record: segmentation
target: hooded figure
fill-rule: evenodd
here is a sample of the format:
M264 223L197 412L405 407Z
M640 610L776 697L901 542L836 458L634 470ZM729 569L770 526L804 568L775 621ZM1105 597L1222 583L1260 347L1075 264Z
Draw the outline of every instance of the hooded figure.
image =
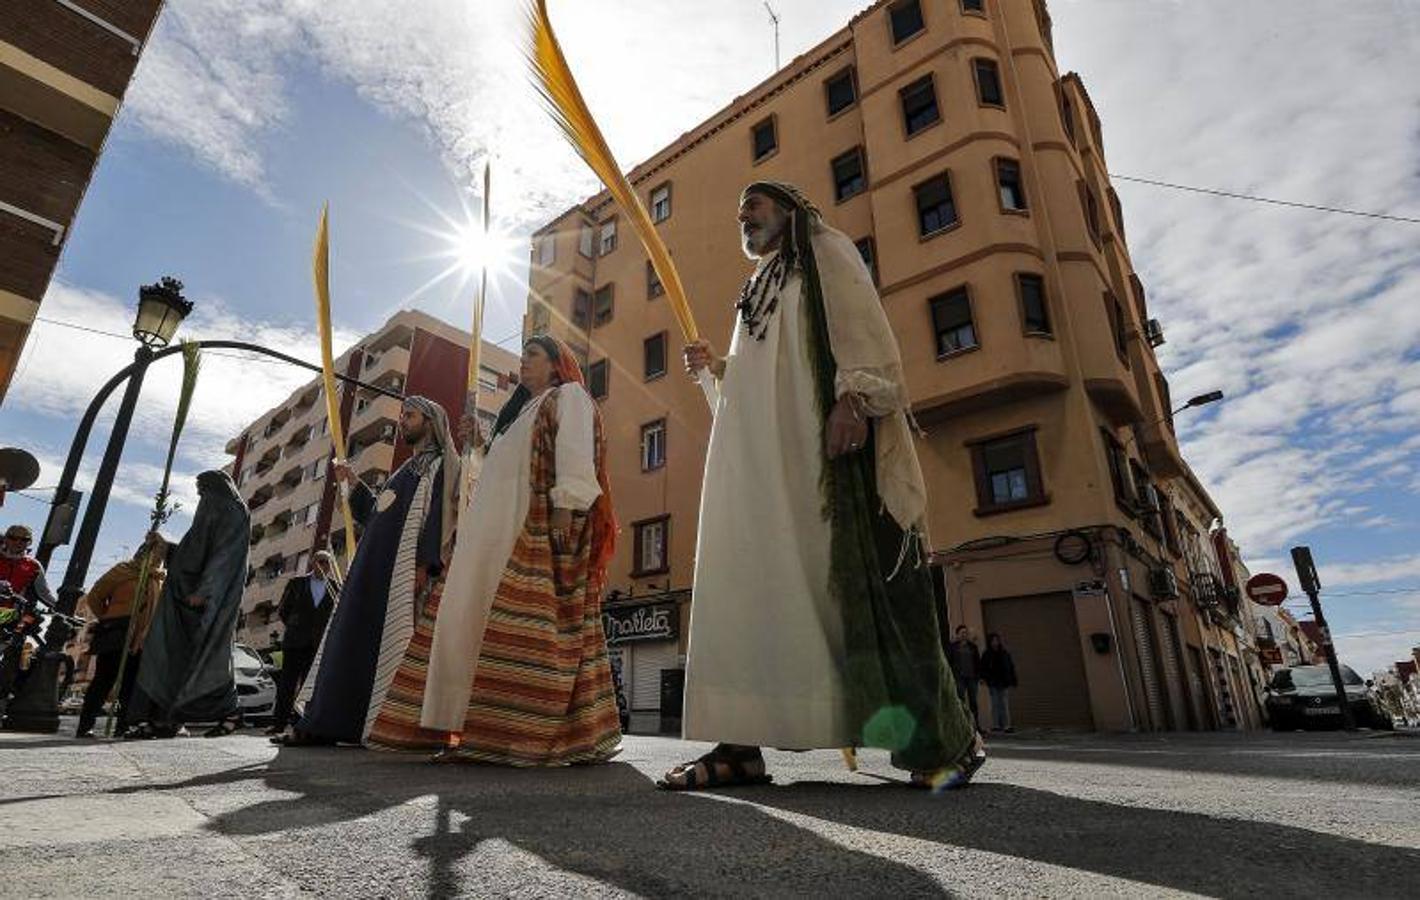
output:
M720 742L709 754L669 771L661 786L680 790L767 781L761 749L884 747L921 787L964 784L984 758L975 729L958 696L939 642L935 602L924 553L926 492L912 437L907 390L898 347L869 272L852 240L824 223L818 210L792 185L758 181L742 194L739 217L745 251L757 263L737 302L738 318L727 357L717 357L705 341L685 348L688 368L708 367L718 384L701 501L683 716L684 738Z
M272 740L291 746L363 742L386 696L415 629L416 616L446 564L452 548L460 462L443 407L428 398L412 396L404 400L400 424L402 435L414 454L393 473L378 494L342 465L334 474L352 486L351 510L363 530L319 650L300 694L301 714L294 731Z
M247 570L250 539L250 514L229 474L221 471L206 471L197 476L199 501L191 527L169 556L161 596L145 642L129 720L135 727L131 737L171 737L184 722L218 722L207 734L214 737L236 729L238 706L232 652Z
M427 660L410 658L400 674L419 686L407 711L423 738L449 732L462 734L458 747L437 759L521 766L557 766L605 761L617 750L621 734L601 612L607 565L614 548L616 527L607 480L605 444L600 413L588 392L572 348L554 338L538 335L524 345L519 386L501 412L456 547L434 626ZM391 729L387 746L416 747L415 732Z

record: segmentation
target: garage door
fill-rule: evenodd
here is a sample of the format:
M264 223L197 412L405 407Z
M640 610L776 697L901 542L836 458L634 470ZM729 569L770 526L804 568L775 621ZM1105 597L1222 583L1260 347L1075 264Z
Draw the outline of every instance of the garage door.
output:
M1020 684L1010 693L1013 725L1025 727L1091 730L1094 726L1073 599L1069 593L984 600L982 606L986 632L1000 634L1013 659Z
M678 644L674 641L652 641L633 644L632 656L633 675L632 682L632 708L637 712L659 710L661 703L661 670L678 668Z

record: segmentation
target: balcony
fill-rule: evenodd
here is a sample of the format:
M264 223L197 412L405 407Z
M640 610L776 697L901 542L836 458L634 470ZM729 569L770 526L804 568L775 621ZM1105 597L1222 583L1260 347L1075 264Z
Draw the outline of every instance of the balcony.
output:
M410 350L404 346L396 345L379 353L367 356L362 371L361 380L384 387L389 387L393 390L402 390L403 380L409 371L410 363ZM390 381L398 379L400 387L391 387Z
M352 414L350 432L352 440L365 429L376 424L388 423L392 426L398 422L402 411L400 401L383 395L377 395L372 397L358 396Z
M314 426L309 424L296 430L287 441L284 446L283 455L288 457L299 453L310 441L314 433Z

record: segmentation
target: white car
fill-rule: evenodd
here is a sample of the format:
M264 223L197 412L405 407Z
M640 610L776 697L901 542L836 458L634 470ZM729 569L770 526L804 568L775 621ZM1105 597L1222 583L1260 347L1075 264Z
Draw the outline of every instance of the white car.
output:
M245 645L233 644L233 664L238 694L239 709L249 725L255 720L268 719L273 715L276 692L276 685L265 663L255 651Z

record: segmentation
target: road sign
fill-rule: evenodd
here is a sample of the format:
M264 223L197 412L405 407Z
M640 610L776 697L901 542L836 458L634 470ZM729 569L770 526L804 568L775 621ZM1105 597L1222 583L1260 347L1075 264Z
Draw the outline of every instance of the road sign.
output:
M1265 606L1278 606L1287 598L1288 592L1287 584L1281 577L1266 573L1259 573L1248 580L1245 590L1248 597L1255 603Z

